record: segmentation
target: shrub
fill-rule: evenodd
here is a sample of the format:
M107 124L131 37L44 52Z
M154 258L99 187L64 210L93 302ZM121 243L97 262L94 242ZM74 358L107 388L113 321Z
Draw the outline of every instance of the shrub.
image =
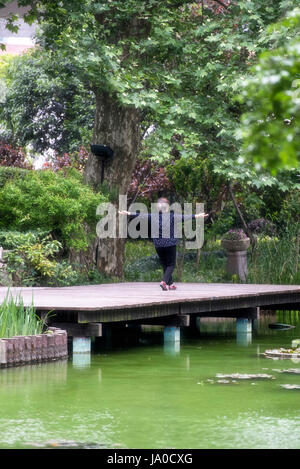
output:
M281 233L288 233L290 232L295 233L299 232L300 228L300 200L299 189L288 193L282 204L281 210L278 214L278 228Z
M131 201L140 200L144 200L153 202L157 196L171 192L171 184L167 176L166 169L149 159L145 160L138 160L135 167L130 185L128 189L128 196Z
M5 141L0 141L0 166L9 166L23 168L29 168L29 164L26 160L26 155L23 150L19 147L15 147L10 144L3 142Z
M264 218L260 218L258 219L252 220L248 225L249 228L253 233L258 234L262 233L263 234L269 235L271 236L276 234L276 229L274 224L268 220Z
M25 233L13 232L0 232L0 239L4 247L9 249L4 255L4 259L7 263L7 272L11 277L13 285L23 285L28 286L39 285L44 283L51 284L63 285L71 281L75 274L71 266L55 261L55 255L63 248L60 242L52 239L50 235L44 232L29 232Z
M20 170L16 168L0 168L0 229L5 230L27 231L41 229L49 232L62 243L64 248L72 248L76 250L85 250L94 236L97 221L96 210L97 205L106 200L103 194L94 192L89 186L83 183L81 174L73 169L55 172L48 170Z

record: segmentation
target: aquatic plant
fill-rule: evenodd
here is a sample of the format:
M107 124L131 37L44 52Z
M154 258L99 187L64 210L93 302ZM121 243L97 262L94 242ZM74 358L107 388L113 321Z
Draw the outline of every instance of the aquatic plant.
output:
M249 261L247 283L257 283L261 284L266 283L275 284L298 285L300 281L299 256L299 227L294 227L278 238L259 238L255 249Z
M43 332L44 321L37 316L33 305L25 307L21 296L15 299L12 296L9 291L0 307L0 338L6 338L23 335L32 335L39 334Z

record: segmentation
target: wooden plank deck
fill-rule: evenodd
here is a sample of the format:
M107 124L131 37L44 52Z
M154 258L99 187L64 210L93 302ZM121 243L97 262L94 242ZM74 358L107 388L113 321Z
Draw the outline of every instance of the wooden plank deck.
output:
M235 316L235 312L244 308L265 307L277 307L283 309L288 306L295 310L300 308L300 285L233 284L209 283L179 283L177 291L162 291L157 283L134 282L136 283L119 283L53 288L55 287L21 287L8 289L15 298L21 295L25 305L33 304L38 311L52 311L61 320L70 320L81 323L94 322L107 322L141 320L145 318L155 318L165 316L192 314L198 314L210 316L216 316L225 311L226 316ZM3 301L8 291L7 287L0 287L0 301Z

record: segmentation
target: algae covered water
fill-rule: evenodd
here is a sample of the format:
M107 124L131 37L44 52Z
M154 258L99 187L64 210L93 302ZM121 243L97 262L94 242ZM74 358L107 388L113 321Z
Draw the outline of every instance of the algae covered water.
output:
M300 385L300 360L267 359L262 354L266 349L290 345L292 339L300 338L300 322L294 321L296 328L284 331L272 331L267 327L268 319L259 324L258 333L242 345L236 339L233 322L220 321L203 324L201 336L183 339L179 350L167 348L160 340L158 333L147 332L139 342L130 346L94 351L90 358L70 356L69 360L0 370L0 448L153 448L165 449L172 448L242 449L300 448L300 391L296 389L286 389L282 385Z

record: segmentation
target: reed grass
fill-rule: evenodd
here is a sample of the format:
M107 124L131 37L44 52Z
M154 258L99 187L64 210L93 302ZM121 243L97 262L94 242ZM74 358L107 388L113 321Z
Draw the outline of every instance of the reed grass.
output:
M15 301L9 291L0 307L0 338L9 338L15 336L35 335L43 332L44 321L37 316L33 305L25 307L22 299L20 295Z
M289 285L300 285L299 256L299 236L297 232L292 231L280 237L261 236L253 253L248 252L248 270L247 283ZM231 283L240 282L237 276L232 276L226 273L226 255L222 256L217 253L222 249L219 242L206 247L205 252L200 255L200 262L196 265L196 252L186 253L181 282ZM124 271L125 275L125 281L160 281L162 276L162 270L154 248L151 243L139 241L140 242L128 241L126 245L126 259ZM174 273L174 280L179 282L177 268ZM180 255L180 246L177 253Z
M162 279L162 269L153 244L146 241L128 241L126 244L126 252L124 270L124 281L160 282ZM212 282L216 283L221 282L230 281L231 277L226 274L225 266L226 262L225 253L222 258L213 252L220 249L220 245L212 245L207 253L200 255L200 261L197 265L196 260L197 255L196 250L191 251L186 251L184 265L181 279L179 279L178 272L178 268L176 268L173 277L176 282L180 281L185 282L199 282L203 283ZM178 248L178 261L182 253L181 245Z
M249 270L247 279L247 283L283 284L296 285L300 284L299 257L299 249L297 245L297 239L295 235L291 234L287 234L286 236L279 238L270 238L260 239L249 262Z

